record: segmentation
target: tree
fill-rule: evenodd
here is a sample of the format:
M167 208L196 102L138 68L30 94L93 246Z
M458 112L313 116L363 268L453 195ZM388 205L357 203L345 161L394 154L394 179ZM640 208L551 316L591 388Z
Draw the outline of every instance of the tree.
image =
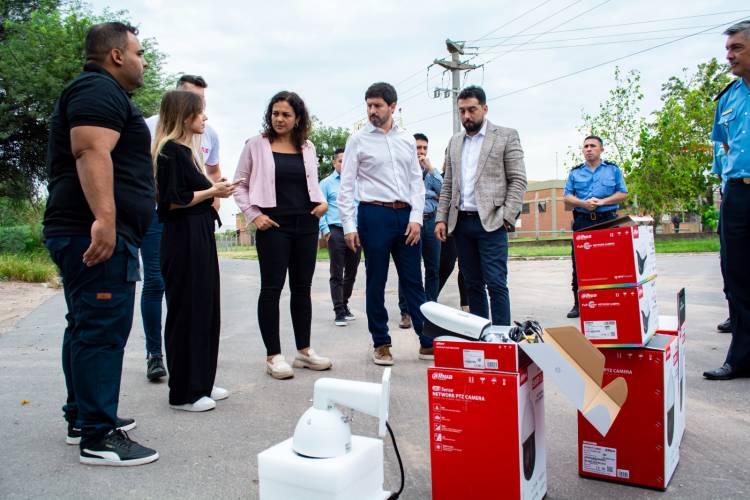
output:
M643 120L640 114L640 103L644 98L640 85L640 74L636 69L623 74L617 66L614 73L616 83L614 89L610 90L608 99L599 105L598 111L594 114L582 112L583 125L577 128L582 135L596 135L603 139L606 152L605 156L610 160L618 164L626 175L630 172L637 148ZM573 159L576 164L582 161L579 153L573 153Z
M77 2L41 1L33 2L7 1L0 3L0 11L3 15L0 36L0 195L16 199L37 200L39 188L47 177L45 162L48 132L48 121L63 87L79 73L84 63L84 37L90 26L99 22L116 20L127 21L127 11L107 12L97 16ZM137 92L134 99L146 115L156 113L163 92L167 90L167 77L163 74L162 67L165 56L158 51L155 41L147 39L143 41L149 67L146 71L144 88Z
M682 76L671 77L662 87L662 107L654 113L654 119L642 127L637 161L628 178L630 186L638 195L639 206L657 219L664 213L677 210L687 210L700 213L709 227L713 216L713 192L717 181L710 173L713 154L713 147L710 138L716 104L712 98L731 80L726 66L714 60L700 64L694 74L688 75L685 68Z
M345 147L350 132L346 128L324 126L317 117L312 117L312 132L309 138L315 147L319 162L318 174L320 180L329 175L333 170L333 158L335 149Z

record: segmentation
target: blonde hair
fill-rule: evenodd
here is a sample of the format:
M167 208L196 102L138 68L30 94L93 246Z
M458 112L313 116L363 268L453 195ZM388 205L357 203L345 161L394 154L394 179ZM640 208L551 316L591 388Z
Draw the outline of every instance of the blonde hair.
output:
M162 99L160 107L159 118L151 150L154 172L156 176L158 158L165 144L171 140L178 141L184 138L190 138L190 148L193 154L193 163L200 172L206 175L202 150L200 146L200 134L196 134L187 128L185 122L192 119L197 115L203 112L204 102L202 97L191 92L178 90L174 90L166 93Z

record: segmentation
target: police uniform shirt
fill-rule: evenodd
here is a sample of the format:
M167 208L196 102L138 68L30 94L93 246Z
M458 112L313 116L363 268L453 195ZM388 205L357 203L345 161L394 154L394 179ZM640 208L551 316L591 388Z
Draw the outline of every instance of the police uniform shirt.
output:
M750 90L743 79L738 79L727 87L720 97L716 111L712 134L712 140L729 145L729 150L727 154L727 164L722 177L727 179L742 178L750 178Z
M569 173L564 192L565 196L572 195L581 200L586 200L593 197L603 199L619 192L628 193L623 175L618 165L603 160L594 171L584 163L573 168ZM619 207L618 203L596 207L595 211L600 213L617 210ZM575 211L586 211L581 208L576 208Z

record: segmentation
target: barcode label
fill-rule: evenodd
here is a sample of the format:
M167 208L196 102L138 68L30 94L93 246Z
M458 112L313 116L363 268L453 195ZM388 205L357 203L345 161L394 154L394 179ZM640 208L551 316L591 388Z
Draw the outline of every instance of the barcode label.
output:
M485 362L485 367L488 369L498 369L499 365L498 360L496 359L486 359Z
M613 320L608 321L584 321L584 333L587 338L592 339L617 339L617 322Z
M620 478L625 479L629 479L629 470L619 469L617 471L617 477Z
M464 368L471 369L481 369L485 368L485 364L484 351L480 350L463 349L463 364Z
M582 446L583 462L583 471L612 477L616 477L616 458L617 450L613 448L598 446L593 443L584 442Z

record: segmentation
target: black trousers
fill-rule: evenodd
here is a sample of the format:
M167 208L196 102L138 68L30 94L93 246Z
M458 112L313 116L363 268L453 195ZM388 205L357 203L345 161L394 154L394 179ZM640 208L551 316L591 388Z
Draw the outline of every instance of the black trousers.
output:
M455 243L453 236L448 236L445 242L441 242L439 273L439 285L438 296L454 269L457 261L457 253ZM460 307L468 306L468 299L464 282L464 277L459 264L459 268L457 282L459 291Z
M348 307L348 302L351 296L361 257L361 246L356 252L352 252L346 245L342 226L330 225L330 234L327 244L330 262L330 275L329 282L334 311L337 316L345 314Z
M290 310L297 350L305 349L310 346L311 312L311 285L316 263L318 234L318 219L310 214L281 216L273 215L272 219L280 226L256 232L256 245L260 270L261 288L258 303L258 316L259 328L269 357L281 353L279 334L279 299L288 273L291 296L290 301Z
M737 370L750 369L750 265L748 265L748 256L750 252L750 185L730 178L725 187L720 216L721 229L720 234L722 256L726 293L728 297L732 330L732 340L725 361Z
M160 249L161 269L164 282L167 311L164 332L166 359L169 376L169 404L174 405L190 404L205 396L210 397L216 376L220 336L220 280L214 229L214 221L207 209L204 213L187 215L164 222Z
M616 218L617 214L615 209L610 211L602 213L596 213L596 220L592 220L590 215L587 213L582 213L574 211L574 218L572 224L572 228L573 232L580 231L600 223L606 221ZM572 276L572 280L571 284L575 302L577 305L578 301L578 287L574 246L574 241L571 241Z

